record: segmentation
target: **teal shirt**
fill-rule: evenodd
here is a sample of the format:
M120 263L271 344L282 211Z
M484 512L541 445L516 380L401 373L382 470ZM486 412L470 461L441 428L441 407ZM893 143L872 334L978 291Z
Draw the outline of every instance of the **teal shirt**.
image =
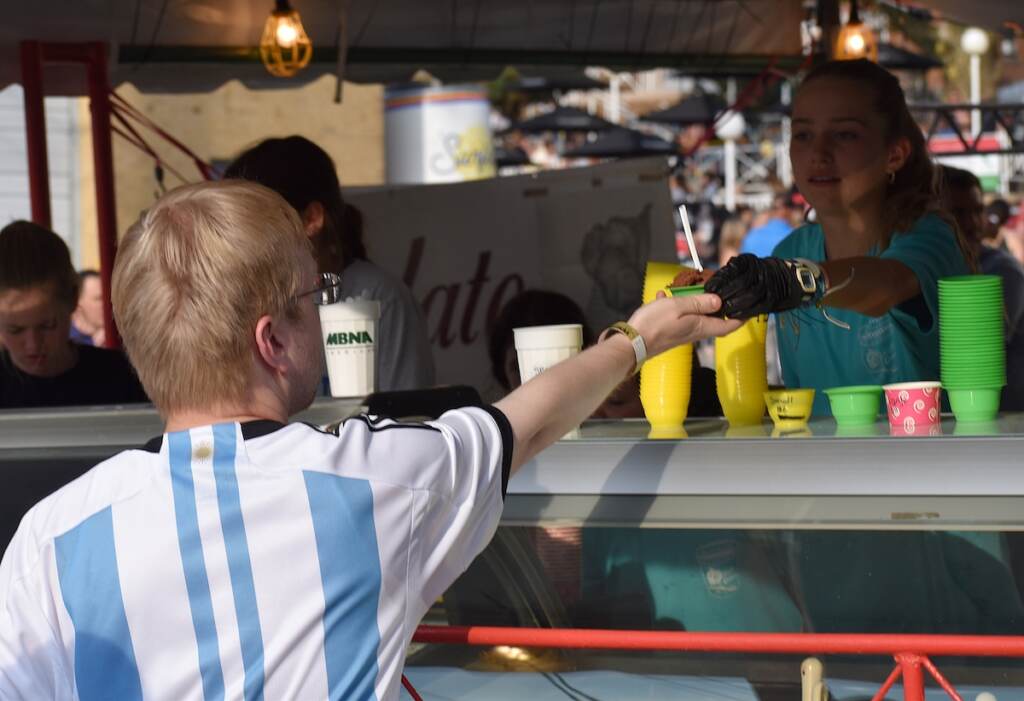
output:
M787 557L775 532L723 530L598 527L584 529L582 590L585 607L596 608L599 618L586 621L587 626L650 629L683 629L693 631L731 631L796 632L803 629L802 614L785 586Z
M875 248L867 255L902 262L916 275L923 294L877 318L842 309L828 308L829 315L848 324L849 332L831 323L816 308L805 308L779 314L778 346L785 386L816 389L813 413L826 416L830 413L824 389L841 386L932 380L940 379L937 281L943 277L968 274L969 270L952 230L938 215L930 214L918 220L910 232L895 234L888 248L880 253ZM782 258L805 258L815 261L826 261L824 234L819 224L808 224L794 231L775 248L773 255ZM843 281L832 281L835 286Z

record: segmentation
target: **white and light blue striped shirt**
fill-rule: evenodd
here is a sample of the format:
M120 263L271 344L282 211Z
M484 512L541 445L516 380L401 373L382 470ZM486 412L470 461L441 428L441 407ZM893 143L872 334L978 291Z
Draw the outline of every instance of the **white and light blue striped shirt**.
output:
M412 425L360 416L343 423L336 437L306 425L265 422L222 424L167 434L142 449L119 453L38 504L27 514L0 564L0 699L119 699L204 699L397 699L405 650L422 615L490 540L498 521L511 458L512 436L507 420L497 410L468 408L447 413L436 421Z

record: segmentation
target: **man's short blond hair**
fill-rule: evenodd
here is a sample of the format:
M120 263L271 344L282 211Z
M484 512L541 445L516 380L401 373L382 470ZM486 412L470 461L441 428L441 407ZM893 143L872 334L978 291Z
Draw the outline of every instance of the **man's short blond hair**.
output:
M113 273L112 300L115 316L128 354L150 398L162 412L212 408L244 402L255 355L254 327L261 315L295 315L295 296L312 281L302 279L302 261L310 257L309 244L297 212L272 190L254 183L235 180L184 186L164 195L122 239Z

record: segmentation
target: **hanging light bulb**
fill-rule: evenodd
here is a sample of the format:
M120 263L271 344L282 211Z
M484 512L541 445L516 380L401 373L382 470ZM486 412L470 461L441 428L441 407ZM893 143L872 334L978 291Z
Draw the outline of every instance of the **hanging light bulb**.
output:
M288 0L275 0L275 7L266 21L260 43L260 57L268 71L273 75L281 77L291 77L308 64L312 56L312 44L304 29L298 12L292 9Z
M836 39L834 58L838 60L849 60L865 58L877 62L878 58L878 45L874 32L860 20L857 0L852 0L848 21L840 30Z

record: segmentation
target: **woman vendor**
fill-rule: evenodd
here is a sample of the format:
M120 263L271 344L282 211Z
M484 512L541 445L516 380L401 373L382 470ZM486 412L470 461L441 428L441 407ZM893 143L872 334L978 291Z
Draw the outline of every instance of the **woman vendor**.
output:
M775 248L773 257L738 256L706 283L706 289L721 295L726 315L743 318L770 312L779 312L779 352L786 386L816 389L814 413L829 414L823 388L939 379L938 279L969 273L973 265L971 249L951 217L940 209L941 180L929 157L922 132L911 117L897 78L868 60L826 62L809 73L794 100L790 154L797 186L816 213L816 222L799 227ZM1024 628L1024 611L1007 564L1006 546L999 534L950 532L878 533L861 531L795 531L783 538L793 564L793 585L809 630L837 632L1018 632Z
M816 213L816 222L799 227L776 247L772 258L739 255L707 283L707 289L721 295L726 315L742 318L770 312L784 312L779 315L779 349L785 385L816 389L814 413L828 414L825 387L939 379L938 304L937 280L970 272L969 247L940 207L939 183L921 131L910 114L897 78L868 60L826 62L807 75L794 100L790 155L797 186Z

